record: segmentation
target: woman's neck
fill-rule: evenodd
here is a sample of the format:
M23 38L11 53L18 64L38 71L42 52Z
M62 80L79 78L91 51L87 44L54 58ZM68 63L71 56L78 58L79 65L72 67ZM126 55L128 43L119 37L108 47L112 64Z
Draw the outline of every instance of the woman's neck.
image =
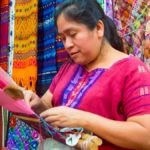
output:
M128 57L128 55L119 51L115 49L110 45L106 42L102 45L104 46L102 47L100 52L96 59L88 64L87 66L86 64L86 69L89 71L99 68L110 68L110 66L111 66L117 61L122 59L126 57Z

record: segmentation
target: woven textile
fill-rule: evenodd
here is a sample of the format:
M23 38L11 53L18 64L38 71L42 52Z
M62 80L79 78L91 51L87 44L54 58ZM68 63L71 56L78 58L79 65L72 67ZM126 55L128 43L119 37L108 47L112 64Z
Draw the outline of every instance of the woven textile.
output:
M114 13L113 11L114 21L118 29L120 36L121 36L124 38L122 38L124 42L124 46L125 52L129 53L128 52L131 47L131 45L124 40L127 40L122 36L128 31L125 31L127 24L131 16L132 6L132 4L134 0L129 1L121 0L114 0L113 3L113 7Z
M63 47L62 43L59 38L59 37L56 38L57 35L54 23L54 13L56 5L57 5L63 0L40 0L39 3L38 23L38 56L37 54L38 62L38 73L37 88L37 92L39 95L43 95L48 88L53 78L57 72L59 68L62 63L66 58L67 57Z
M9 0L1 0L0 3L0 67L2 67L6 72L7 70L7 65L8 59L7 55L8 49L8 37L9 21ZM4 148L5 142L5 138L7 123L7 111L5 110L1 107L0 108L0 148L1 150L3 146Z
M8 59L7 60L8 44L8 36L9 20L9 7L8 5L9 1L7 0L1 0L0 3L0 66L5 70L7 70L7 61Z
M109 16L112 20L113 18L113 4L112 0L105 0L105 9L104 9L107 16Z
M150 8L150 4L149 6L148 0L115 0L113 4L114 8L114 19L120 34L121 35L124 42L124 49L126 53L131 53L138 57L143 61L145 61L145 56L144 56L142 51L144 47L143 47L144 45L143 44L146 38L147 27L146 26L147 21L146 18L148 18L148 11Z
M12 7L12 9L10 17L10 21L15 23L14 24L14 28L12 24L10 29L14 36L10 36L10 41L11 41L10 45L9 60L9 69L10 75L12 71L12 76L16 83L28 89L35 91L36 82L37 78L37 59L36 61L37 53L37 38L38 8L38 1L36 0L17 0L10 3L15 6L14 11ZM23 150L36 149L38 144L38 133L22 121L15 118L13 114L11 113L10 112L9 119L8 138L6 144L7 142L7 148L10 149ZM13 62L13 66L11 65Z
M139 57L141 60L143 56L142 55L142 44L145 39L145 33L146 19L148 8L147 2L145 1L135 1L133 5L132 18L131 18L129 23L130 25L130 31L136 31L131 33L132 39L133 50L131 51L134 55Z
M148 4L146 5L148 5L147 9L148 7L147 12L147 13L145 25L145 41L143 43L143 52L142 50L144 57L144 61L146 65L150 68L150 0Z
M16 0L15 9L15 25L14 30L15 28L14 48L13 67L13 71L12 76L16 83L26 88L27 89L35 90L35 86L37 77L37 62L36 58L37 48L37 22L38 16L37 18L38 10L38 1L36 0Z

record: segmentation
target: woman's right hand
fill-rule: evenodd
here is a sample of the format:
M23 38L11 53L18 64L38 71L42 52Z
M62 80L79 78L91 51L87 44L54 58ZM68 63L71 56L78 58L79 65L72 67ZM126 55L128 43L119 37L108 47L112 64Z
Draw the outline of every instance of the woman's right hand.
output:
M52 97L52 95L48 89L42 97L39 97L37 94L30 90L23 90L24 98L24 99L27 104L28 105L37 113L39 114L40 113L52 107L51 101Z
M28 105L32 108L35 109L39 107L41 102L41 101L38 95L34 92L30 90L23 90L24 98L24 100L27 104Z

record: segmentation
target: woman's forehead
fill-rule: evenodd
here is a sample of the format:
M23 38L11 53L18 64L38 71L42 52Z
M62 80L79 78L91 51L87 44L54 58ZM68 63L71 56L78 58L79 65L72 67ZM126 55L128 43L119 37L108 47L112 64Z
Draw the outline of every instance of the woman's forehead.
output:
M73 30L78 29L84 27L85 27L85 25L77 22L73 20L69 19L62 14L62 15L59 16L57 20L57 25L58 31L59 33L68 32L69 30Z

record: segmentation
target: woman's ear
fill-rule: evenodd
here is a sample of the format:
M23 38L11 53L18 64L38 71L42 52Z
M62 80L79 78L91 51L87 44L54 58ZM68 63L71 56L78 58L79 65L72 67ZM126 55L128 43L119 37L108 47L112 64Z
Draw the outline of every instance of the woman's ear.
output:
M96 26L98 37L102 38L104 35L104 24L100 19L97 23L97 26Z

